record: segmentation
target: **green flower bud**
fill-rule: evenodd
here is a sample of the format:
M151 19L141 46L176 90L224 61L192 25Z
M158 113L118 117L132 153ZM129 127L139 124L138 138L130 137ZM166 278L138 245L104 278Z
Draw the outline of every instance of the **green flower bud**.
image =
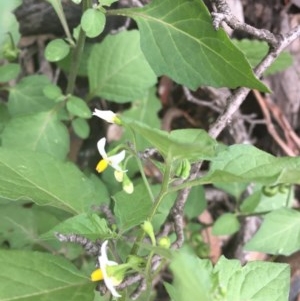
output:
M129 194L133 193L134 189L133 183L131 181L128 176L124 173L123 175L123 179L122 186L123 190L128 194Z
M141 227L150 238L153 246L157 245L156 244L156 240L152 224L150 223L152 222L146 221L142 224L142 226Z
M158 244L159 246L164 248L169 249L171 245L171 241L170 241L169 237L165 236L163 237L162 237L158 240Z
M177 168L176 167L175 175L183 179L187 179L190 173L191 166L190 162L187 159L183 159L179 164Z
M266 196L271 197L277 194L279 189L278 185L271 185L269 186L263 186L262 189L262 193Z

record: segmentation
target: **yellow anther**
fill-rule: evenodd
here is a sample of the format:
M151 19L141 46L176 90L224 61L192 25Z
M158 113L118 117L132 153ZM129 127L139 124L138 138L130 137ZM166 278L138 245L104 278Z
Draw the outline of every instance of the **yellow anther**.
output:
M91 279L93 282L98 281L100 281L104 279L103 277L103 273L102 273L101 269L96 269L98 270L93 271L91 275Z
M105 160L103 159L99 161L96 167L97 172L100 173L104 171L108 166L109 164L108 160Z

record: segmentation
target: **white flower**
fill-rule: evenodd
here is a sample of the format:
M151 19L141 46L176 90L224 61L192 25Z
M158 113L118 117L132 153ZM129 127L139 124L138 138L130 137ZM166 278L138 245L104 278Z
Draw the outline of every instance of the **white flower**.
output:
M105 285L114 297L118 298L122 296L115 290L115 286L119 285L122 281L124 279L117 279L119 278L112 276L114 275L109 275L108 271L109 267L116 266L118 266L118 263L114 261L109 260L107 256L107 247L108 241L104 241L101 247L101 254L98 258L99 264L99 269L96 270L92 273L91 278L92 281L104 280Z
M126 170L122 170L120 166L120 162L125 159L125 150L124 150L117 154L116 155L108 156L105 150L106 138L103 138L98 141L97 145L99 152L102 157L102 158L98 163L96 167L96 170L100 173L104 171L108 166L109 165L113 167L116 171L121 172L126 172Z
M117 115L113 112L109 110L102 110L94 109L94 112L92 114L110 123L121 124L121 122Z

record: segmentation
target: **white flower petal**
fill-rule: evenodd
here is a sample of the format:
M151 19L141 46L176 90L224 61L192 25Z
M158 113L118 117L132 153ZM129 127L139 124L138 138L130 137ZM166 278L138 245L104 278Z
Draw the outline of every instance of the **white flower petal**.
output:
M109 110L101 110L95 109L93 113L91 114L94 115L110 123L114 123L116 116L117 115L113 112Z
M123 170L122 170L120 166L119 167L120 162L124 160L125 156L125 150L124 150L119 153L115 155L108 157L109 163L114 169L121 172L121 171L123 172L127 172Z
M98 141L97 146L99 152L103 159L107 159L108 158L107 154L105 150L106 138L104 137L102 138Z
M109 266L117 265L117 263L113 261L108 260L106 248L107 248L108 241L104 241L101 247L101 256L99 256L99 262L100 268L103 274L103 279L105 283L106 286L113 296L117 298L122 296L115 290L113 283L113 281L107 274L106 267Z

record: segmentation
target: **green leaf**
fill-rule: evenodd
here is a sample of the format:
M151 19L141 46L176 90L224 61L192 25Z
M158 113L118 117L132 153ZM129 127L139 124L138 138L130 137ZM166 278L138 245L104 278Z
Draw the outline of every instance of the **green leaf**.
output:
M9 111L12 116L21 115L32 114L37 112L48 111L52 109L55 105L55 102L46 97L45 96L43 91L45 87L51 84L51 83L47 77L40 75L35 75L23 78L16 86L10 89L8 104Z
M224 213L216 220L212 228L212 233L215 235L229 235L233 234L239 230L240 226L240 224L237 218L234 214L230 213Z
M1 134L3 130L9 121L10 119L10 115L8 111L8 109L6 103L2 102L0 102L0 134Z
M48 84L50 85L45 86L43 90L44 95L48 98L55 101L60 98L63 97L62 91L59 86L52 84Z
M72 213L78 214L90 211L91 206L100 203L101 195L98 195L93 183L80 172L74 164L68 162L66 163L56 160L51 156L46 154L27 151L18 151L4 148L0 148L0 197L12 200L25 200L32 201L39 205L47 205L59 208Z
M267 87L256 78L248 62L242 52L232 44L226 33L222 30L215 30L212 25L212 21L209 13L202 0L192 0L188 1L184 0L153 0L150 4L142 8L134 8L123 10L119 10L118 13L131 17L136 21L141 32L141 47L150 65L158 76L163 75L168 76L177 82L195 90L201 85L207 85L217 87L224 87L235 88L242 86L258 89L264 91L268 91Z
M101 6L111 6L111 4L118 1L119 0L102 0L101 2Z
M16 78L19 73L20 73L21 69L19 64L11 63L12 64L8 64L0 66L0 82L4 83Z
M124 123L130 127L132 131L142 136L149 141L151 145L158 149L159 152L166 157L169 155L173 157L173 159L189 159L193 160L208 159L216 155L217 142L208 135L206 131L199 129L183 129L171 131L170 133L160 130L152 128L142 123L124 119Z
M156 77L149 65L140 49L139 42L140 37L138 31L134 30L132 31L124 31L116 35L106 37L102 43L94 46L89 58L88 65L88 74L90 86L90 97L97 95L112 101L122 103L131 101L145 96L149 88L153 86L156 82Z
M85 214L85 213L70 218L66 220L59 224L48 232L42 235L41 238L45 239L49 238L53 238L56 232L64 234L78 234L83 236L89 239L94 240L100 239L103 240L113 237L113 233L108 227L107 223L105 219L99 217L96 213L90 214Z
M233 40L233 43L244 52L252 67L255 67L267 54L269 50L269 46L266 42L254 40L242 39L244 40ZM270 75L286 69L293 63L293 59L290 53L286 52L282 52L272 65L263 73L266 75Z
M286 208L282 208L274 211L270 213L265 216L264 221L258 231L254 236L245 246L245 250L253 250L266 253L275 254L280 254L288 256L300 249L300 213L294 210Z
M188 196L188 198L186 204L184 208L184 214L190 219L198 217L206 208L207 207L207 203L205 197L203 186L199 185L200 186L192 187L192 188Z
M2 145L8 148L20 150L30 150L40 152L44 152L57 158L63 160L65 159L69 151L69 135L67 130L63 123L60 122L54 112L43 112L36 114L17 117L11 119L6 126L2 134Z
M218 153L218 154L211 164L210 172L199 181L199 183L224 182L242 182L247 183L252 182L261 183L266 185L274 183L300 183L300 157L283 157L277 158L250 145L232 145Z
M85 139L89 136L90 132L90 128L88 122L84 119L80 118L76 118L72 120L72 127L74 131L77 136L83 139Z
M0 276L0 300L40 301L55 300L89 301L93 299L94 291L94 285L87 276L83 274L73 265L68 261L62 257L43 253L18 251L10 251L0 250L0 263L1 267Z
M1 231L0 236L0 246L4 243L9 244L10 249L20 249L24 250L32 247L40 242L38 238L40 234L51 229L53 227L60 222L61 219L57 212L52 212L49 207L39 207L35 205L18 202L10 202L7 204L0 205L0 227ZM47 248L47 244L43 242L42 246Z
M92 115L90 108L88 106L85 101L78 97L74 96L70 96L68 99L66 106L68 111L72 114L79 117L87 119L89 119Z
M9 56L7 51L9 51L14 48L11 44L10 38L7 33L11 33L14 44L17 45L19 41L20 37L19 28L19 24L13 12L15 8L23 2L20 0L12 0L10 1L0 1L0 58Z
M102 33L104 29L106 21L106 17L104 13L96 9L91 8L86 10L83 14L81 18L81 25L87 36L87 37L91 38L95 38L96 37Z
M62 39L57 39L50 41L47 45L45 51L45 57L48 61L52 62L56 62L61 60L62 59L67 56L70 50L70 46Z
M243 267L241 267L240 262L236 260L229 260L222 256L214 268L214 272L217 273L219 281L219 290L222 296L221 300L228 301L253 300L258 301L288 301L290 272L287 264L274 263L270 262L252 262L248 263Z
M124 232L135 226L140 224L147 219L152 205L150 198L146 192L146 188L143 184L139 184L141 185L136 186L133 193L128 198L128 194L123 191L119 192L113 196L115 203L114 211L116 216L120 231Z
M212 267L208 260L202 260L181 250L181 251L174 253L170 266L170 268L174 276L172 286L170 284L164 283L167 290L173 301L187 301L196 300L207 301L211 301L210 291L212 287L211 275Z

